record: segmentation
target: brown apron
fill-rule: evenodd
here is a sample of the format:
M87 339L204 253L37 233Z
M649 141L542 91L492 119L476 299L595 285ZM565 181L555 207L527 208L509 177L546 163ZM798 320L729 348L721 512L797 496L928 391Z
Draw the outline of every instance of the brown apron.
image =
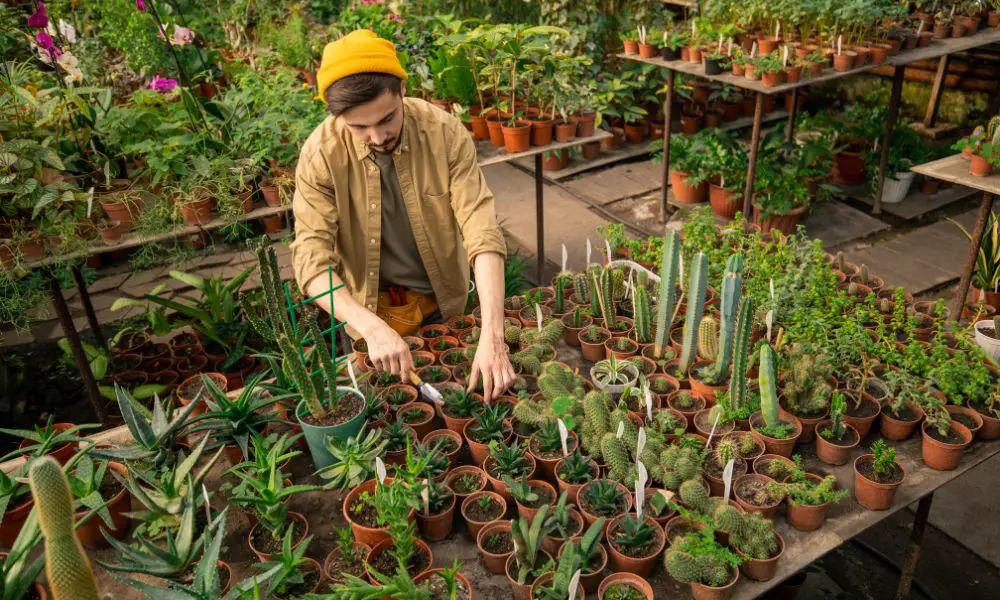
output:
M401 306L392 306L390 295L386 292L380 291L378 295L378 304L376 314L388 324L394 330L402 336L412 335L419 329L423 320L437 311L438 306L434 297L406 290L406 303Z

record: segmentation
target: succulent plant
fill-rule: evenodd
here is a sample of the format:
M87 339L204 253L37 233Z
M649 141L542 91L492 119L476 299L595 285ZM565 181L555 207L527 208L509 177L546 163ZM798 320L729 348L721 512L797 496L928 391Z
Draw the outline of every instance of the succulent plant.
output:
M643 344L648 344L653 342L653 328L650 296L648 291L644 286L640 286L635 289L633 297L633 316L635 331L635 338L638 343Z
M707 286L708 266L707 256L703 253L699 253L694 258L690 273L688 287L687 309L682 341L682 352L677 366L682 373L687 373L697 357L697 332L703 312Z
M671 324L676 298L676 282L678 278L679 248L681 243L677 232L672 230L665 233L661 263L659 289L657 297L657 319L654 346L654 357L659 358L668 344Z

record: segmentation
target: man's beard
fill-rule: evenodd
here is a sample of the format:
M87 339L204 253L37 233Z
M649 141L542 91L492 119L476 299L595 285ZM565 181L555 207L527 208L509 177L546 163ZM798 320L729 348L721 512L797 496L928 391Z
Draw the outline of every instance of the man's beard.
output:
M394 151L398 143L399 138L395 137L387 141L381 145L372 145L371 148L375 151L381 153L388 153Z

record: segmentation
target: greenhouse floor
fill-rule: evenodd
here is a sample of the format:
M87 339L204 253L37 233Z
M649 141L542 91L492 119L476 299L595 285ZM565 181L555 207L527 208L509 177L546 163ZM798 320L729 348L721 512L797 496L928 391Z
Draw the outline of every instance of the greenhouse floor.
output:
M865 202L850 198L818 206L806 223L807 231L821 239L830 251L843 250L851 261L868 264L890 284L898 284L925 298L950 295L968 245L963 233L945 218L950 217L971 229L979 196L957 192L925 204L926 209L902 218L896 210L874 218ZM996 458L941 489L935 499L917 579L911 598L1000 598L1000 547L994 542L1000 535L1000 504L995 501L1000 458ZM562 243L568 244L568 268L581 269L585 262L585 238L600 244L594 228L610 221L609 215L634 225L633 232L662 233L657 217L661 165L643 161L616 166L545 187L545 249L550 268L559 269L551 260L560 256ZM898 573L888 561L903 564L912 520L911 511L902 511L861 535L862 544L850 541L812 566L801 598L890 598L894 594ZM232 276L255 263L255 255L218 242L213 251L181 264L134 273L124 264L101 270L99 279L89 287L98 318L103 324L129 315L125 312L112 313L109 306L122 295L140 297L159 283L167 283L176 295L185 292L183 284L168 277L169 270L178 269L202 275ZM508 236L509 246L530 257L536 251L533 175L511 165L495 165L484 170L495 195L498 217ZM29 332L4 332L0 338L2 346L42 347L64 335L50 306L37 307L38 324ZM442 564L476 551L472 545L457 542L466 535L459 529L450 538L456 542L435 547L436 561ZM503 578L487 577L480 569L469 571L470 579L484 582L481 598L505 598L509 588ZM77 327L86 330L86 321L75 290L65 290ZM313 532L324 547L332 543L337 514ZM284 243L275 242L283 277L291 278L289 250ZM315 499L306 494L292 508L316 514ZM674 215L668 227L678 227L683 215ZM962 575L971 572L982 574L976 581ZM983 569L969 569L970 563L982 565ZM235 540L229 540L234 547L246 547ZM876 559L873 549L884 557Z

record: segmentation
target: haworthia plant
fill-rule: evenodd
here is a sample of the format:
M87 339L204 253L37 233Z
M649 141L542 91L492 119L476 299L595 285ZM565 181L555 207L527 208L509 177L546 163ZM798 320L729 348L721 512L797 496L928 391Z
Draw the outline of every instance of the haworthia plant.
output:
M703 253L699 253L694 258L689 278L686 319L684 325L681 356L678 368L683 373L687 373L697 357L697 332L703 312L707 286L708 266L707 256Z
M676 231L667 231L664 237L663 252L661 263L659 288L657 300L658 306L654 351L655 358L659 358L662 354L664 348L669 341L669 333L676 297L675 283L677 279L679 256L680 240Z

